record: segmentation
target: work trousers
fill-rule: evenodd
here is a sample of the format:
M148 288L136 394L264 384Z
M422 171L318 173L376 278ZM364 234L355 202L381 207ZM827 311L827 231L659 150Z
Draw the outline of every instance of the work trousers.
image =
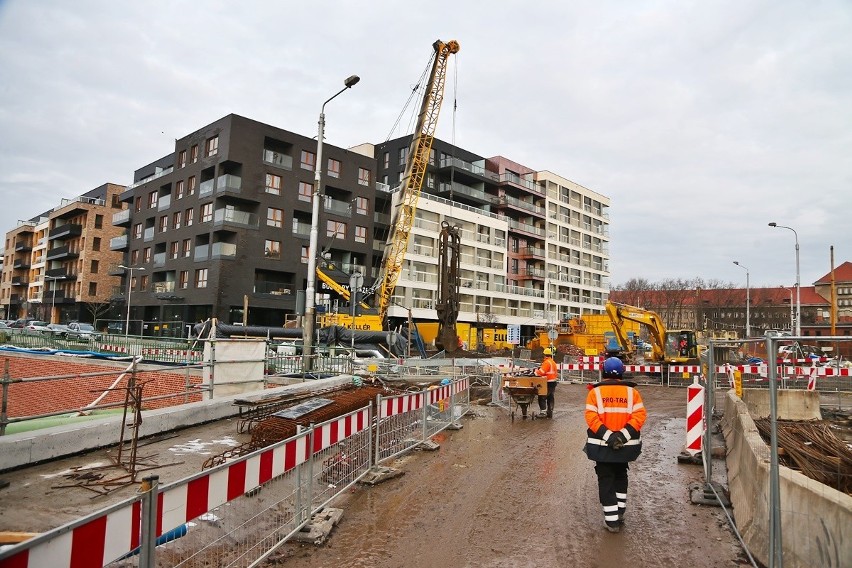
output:
M605 521L608 526L617 526L621 524L626 507L628 480L628 463L596 462L595 469L598 479L599 499L603 508Z
M549 411L552 413L555 401L555 392L557 384L557 381L547 381L547 395L538 395L538 403L541 411Z

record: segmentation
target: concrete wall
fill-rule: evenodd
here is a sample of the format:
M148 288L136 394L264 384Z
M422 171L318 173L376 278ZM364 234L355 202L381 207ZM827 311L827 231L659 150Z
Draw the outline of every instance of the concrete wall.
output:
M848 565L852 556L852 535L847 533L852 524L852 497L813 480L782 465L779 469L783 560L785 568L802 568L819 566L825 568L841 568ZM769 565L769 448L760 436L746 404L731 390L727 393L722 424L728 452L727 461L729 485L736 523L748 548L757 560ZM809 393L802 391L786 391L787 404L794 413L802 412L811 403ZM796 395L801 395L801 409L794 409Z
M0 437L0 472L116 444L120 441L122 415L9 435ZM248 394L242 393L220 398L167 408L143 411L143 419L139 434L141 438L227 418L238 414L239 408L233 403L237 400L255 400L283 394L295 394L350 383L353 377L346 375L304 382L255 392Z

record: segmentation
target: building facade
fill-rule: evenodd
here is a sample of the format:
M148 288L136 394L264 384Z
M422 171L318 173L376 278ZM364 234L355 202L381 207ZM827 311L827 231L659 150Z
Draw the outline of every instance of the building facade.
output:
M124 190L123 186L107 183L73 199L63 199L58 206L29 220L19 222L18 226L6 234L4 263L0 285L0 301L8 319L29 317L55 322L74 320L92 321L107 314L114 286L120 284L120 277L115 275L114 267L122 262L122 254L110 251L107 243L122 231L112 225L113 213L122 208L117 196Z

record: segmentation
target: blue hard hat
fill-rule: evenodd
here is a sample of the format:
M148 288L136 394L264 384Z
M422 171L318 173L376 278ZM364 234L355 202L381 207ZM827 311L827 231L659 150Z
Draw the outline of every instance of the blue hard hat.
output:
M625 371L624 363L616 357L611 357L604 360L603 371L603 375L606 377L614 377L621 378Z
M443 385L447 385L451 382L449 378L445 378L443 379L442 379L440 384Z

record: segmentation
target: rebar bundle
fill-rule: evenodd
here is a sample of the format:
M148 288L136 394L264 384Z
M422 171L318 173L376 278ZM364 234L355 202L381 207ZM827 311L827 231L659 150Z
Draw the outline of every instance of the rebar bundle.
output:
M777 435L779 450L779 460L786 466L799 471L810 478L848 494L852 494L852 449L841 439L836 436L828 423L821 421L801 421L777 420ZM754 420L758 430L765 441L769 442L771 427L768 417Z

